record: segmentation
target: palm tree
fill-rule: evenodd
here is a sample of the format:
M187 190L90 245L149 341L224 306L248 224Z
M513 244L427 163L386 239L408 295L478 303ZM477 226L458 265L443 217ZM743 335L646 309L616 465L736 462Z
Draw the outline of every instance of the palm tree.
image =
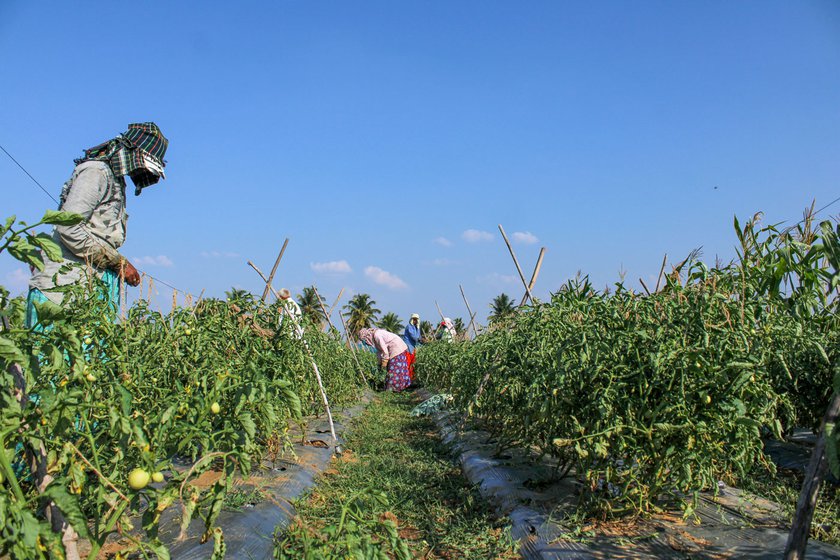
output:
M255 296L246 290L234 288L225 292L228 302L239 306L243 308L249 306L255 301Z
M490 305L492 312L487 319L492 323L497 322L509 317L515 313L514 302L507 294L503 293L496 297L495 297Z
M434 334L434 328L431 322L424 320L420 322L421 339L425 341L427 338L431 340Z
M396 334L401 334L405 328L397 314L392 312L388 312L379 320L377 326L390 332Z
M326 319L321 302L318 297L318 294L314 286L303 287L303 293L298 296L298 301L303 317L322 328L326 321Z
M368 294L357 294L350 299L348 303L342 307L348 314L347 327L354 336L357 334L360 329L372 326L380 310L374 307L375 303Z
M461 338L466 339L465 325L463 319L458 317L453 320L453 325L456 331L456 334L460 340Z

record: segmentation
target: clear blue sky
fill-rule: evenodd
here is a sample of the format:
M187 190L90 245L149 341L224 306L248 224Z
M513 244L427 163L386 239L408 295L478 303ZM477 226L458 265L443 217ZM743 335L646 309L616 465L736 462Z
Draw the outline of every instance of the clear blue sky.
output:
M462 284L480 321L485 321L491 298L504 291L518 300L523 290L496 226L503 224L529 276L541 245L548 249L535 295L545 297L581 269L600 287L616 282L622 269L630 281L655 278L664 252L676 260L702 245L705 259L733 257L732 218L764 211L768 222L795 222L813 198L820 207L840 195L840 1L449 2L79 2L0 0L0 143L56 197L81 150L121 133L129 122L155 120L170 140L166 181L129 200L128 239L123 252L143 270L184 290L220 297L233 286L259 292L262 284L245 260L269 270L284 238L291 239L276 282L296 292L315 282L330 303L343 286L347 293L369 292L381 310L436 319L435 299L447 315L467 317L457 285ZM0 213L33 221L55 204L0 152ZM29 274L7 255L0 255L0 282L20 294ZM160 284L157 299L168 307L172 293ZM840 213L840 202L824 213Z

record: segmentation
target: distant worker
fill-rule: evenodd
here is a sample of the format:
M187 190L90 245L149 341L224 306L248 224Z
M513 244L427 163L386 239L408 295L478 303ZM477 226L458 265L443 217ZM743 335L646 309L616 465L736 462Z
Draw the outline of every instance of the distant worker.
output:
M374 328L364 328L359 331L358 337L361 341L377 349L377 356L381 367L387 371L385 389L396 392L400 392L407 388L411 382L409 375L408 356L408 349L401 337L384 329Z
M402 338L408 349L409 372L410 380L413 381L415 376L414 365L416 358L416 347L419 345L421 336L420 323L420 318L419 314L415 313L411 315L409 323L406 326Z
M291 292L287 288L282 288L278 293L282 309L279 319L279 325L282 325L285 316L288 315L292 317L291 327L298 339L302 338L303 332L301 325L302 312L298 304L291 296Z
M454 342L457 332L452 321L449 317L444 317L444 318L439 325L435 335L437 339L447 342Z
M34 304L49 300L57 304L62 304L64 294L55 288L83 282L89 270L104 282L106 300L116 308L120 297L119 278L132 286L138 286L141 280L138 270L118 251L125 241L128 216L126 212L126 176L130 177L135 187L135 196L164 177L164 156L168 146L168 141L154 122L128 124L128 130L117 137L84 151L84 156L74 161L76 166L71 177L63 186L58 210L82 215L85 220L73 226L54 226L53 238L62 248L62 260L58 262L44 259L44 270L34 272L30 282L27 302L26 323L28 327L36 327L38 320Z

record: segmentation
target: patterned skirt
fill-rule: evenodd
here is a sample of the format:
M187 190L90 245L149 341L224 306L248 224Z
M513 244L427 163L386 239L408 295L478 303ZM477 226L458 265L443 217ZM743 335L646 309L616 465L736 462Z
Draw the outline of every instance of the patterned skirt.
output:
M396 392L400 392L408 387L411 381L409 374L408 352L406 351L401 354L389 360L387 370L385 389Z

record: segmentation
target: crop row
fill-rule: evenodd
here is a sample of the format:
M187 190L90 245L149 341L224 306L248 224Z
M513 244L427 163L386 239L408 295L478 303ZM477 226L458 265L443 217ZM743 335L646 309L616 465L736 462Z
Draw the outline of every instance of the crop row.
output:
M160 515L169 507L181 507L186 526L192 517L205 520L205 539L222 535L213 526L235 474L247 474L266 453L283 451L289 426L306 415L323 411L307 348L294 334L290 321L279 322L279 306L255 304L246 307L210 299L191 309L177 308L166 314L151 310L142 300L129 309L122 321L93 285L68 288L63 307L47 302L37 305L40 326L33 331L23 328L24 301L2 298L6 326L0 334L0 441L4 450L0 458L0 553L17 558L62 558L75 546L73 532L91 541L92 557L114 531L134 536L136 548L166 558L169 552L158 537ZM308 325L306 337L333 405L357 400L363 381L348 350L337 337ZM39 243L26 230L13 230L11 221L3 231L7 246ZM222 471L220 480L203 491L188 482L209 469ZM129 531L130 517L142 511L142 531ZM38 266L21 247L12 255Z
M686 261L667 278L664 287L655 293L635 293L619 283L613 293L596 292L586 279L569 282L545 303L537 303L494 325L471 342L427 345L417 355L417 376L439 390L454 394L456 406L477 418L506 445L526 445L554 458L561 475L572 471L583 482L580 505L586 513L603 516L648 514L675 500L691 511L697 491L715 488L718 479L733 484L759 465L774 469L763 453L762 436L780 438L795 425L817 427L840 377L840 330L837 317L837 232L826 222L819 231L777 232L773 227L760 230L751 222L742 228L735 222L741 244L738 262L712 269L698 261Z

